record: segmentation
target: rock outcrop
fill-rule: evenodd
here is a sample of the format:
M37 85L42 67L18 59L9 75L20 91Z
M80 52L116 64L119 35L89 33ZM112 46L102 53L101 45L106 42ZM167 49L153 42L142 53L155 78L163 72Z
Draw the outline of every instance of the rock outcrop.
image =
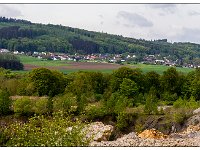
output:
M90 124L89 124L86 129L86 138L92 138L93 141L98 141L98 142L102 141L106 141L108 140L110 136L113 131L113 126L109 125L105 125L101 122L94 122Z
M193 114L200 114L200 108L196 109L193 111Z
M152 129L148 130L144 130L142 133L138 134L138 137L142 138L146 138L159 139L163 139L167 138L167 135L165 135L157 130L155 129Z
M200 123L200 114L196 114L192 116L188 119L187 120L185 124L185 127L187 127L191 125L195 126Z

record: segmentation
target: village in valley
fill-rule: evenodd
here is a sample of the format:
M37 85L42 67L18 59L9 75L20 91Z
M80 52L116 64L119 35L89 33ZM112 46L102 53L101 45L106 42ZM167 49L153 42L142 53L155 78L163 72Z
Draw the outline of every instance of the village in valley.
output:
M81 54L68 54L62 53L42 52L36 52L36 51L32 53L30 52L26 53L22 51L21 52L17 51L14 51L12 52L7 49L0 49L0 53L12 53L15 55L25 55L33 57L44 60L50 60L55 61L59 60L63 61L67 61L82 62L80 61L89 62L108 63L125 64L123 63L129 64L134 63L134 64L138 63L155 65L174 66L178 67L191 68L199 68L200 66L200 64L194 63L183 63L183 60L178 59L174 61L169 59L166 55L166 57L161 57L159 54L155 55L145 55L141 60L137 59L137 55L133 54L123 53L125 54L89 54L85 55Z

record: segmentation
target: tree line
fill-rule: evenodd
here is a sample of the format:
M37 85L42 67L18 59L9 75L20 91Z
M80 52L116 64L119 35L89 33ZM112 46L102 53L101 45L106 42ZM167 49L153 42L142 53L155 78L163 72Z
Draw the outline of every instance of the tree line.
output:
M0 67L7 69L16 70L23 70L23 64L20 62L19 57L18 59L15 55L9 54L1 54L0 52Z
M121 67L113 72L112 74L106 74L99 72L86 72L82 71L69 74L65 75L58 71L54 71L44 68L39 68L32 71L26 75L22 75L16 78L11 76L5 75L8 73L2 71L1 78L2 85L1 83L0 89L4 89L8 90L11 95L25 95L29 96L33 95L55 97L60 94L65 95L66 94L71 97L75 96L79 110L82 111L82 107L86 106L89 101L101 101L110 108L108 110L116 111L113 106L118 103L121 105L129 106L133 107L141 105L145 105L149 98L153 98L151 104L165 103L167 105L171 105L178 100L184 100L188 101L193 98L196 102L200 100L200 89L199 91L200 83L199 81L200 77L200 68L187 74L180 73L174 68L170 68L161 75L153 71L147 73L143 73L140 69L134 69L125 67Z

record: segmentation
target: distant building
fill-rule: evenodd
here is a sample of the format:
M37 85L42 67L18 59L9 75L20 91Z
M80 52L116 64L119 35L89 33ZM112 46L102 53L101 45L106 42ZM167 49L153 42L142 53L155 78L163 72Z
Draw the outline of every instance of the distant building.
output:
M164 64L166 62L163 60L155 60L155 63L158 64Z
M34 55L38 55L40 53L36 52L33 52Z
M18 51L14 51L13 54L19 54L19 52Z
M60 57L61 60L66 60L68 58L61 56Z
M7 49L0 49L0 53L8 53L11 52Z

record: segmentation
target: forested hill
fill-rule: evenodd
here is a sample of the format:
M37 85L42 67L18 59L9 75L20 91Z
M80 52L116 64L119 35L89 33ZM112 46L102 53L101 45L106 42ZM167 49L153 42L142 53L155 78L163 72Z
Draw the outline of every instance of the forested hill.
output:
M172 60L181 59L187 60L189 61L199 59L200 55L200 45L192 43L170 43L165 39L150 41L139 39L129 38L117 35L113 35L105 33L96 32L59 25L46 24L41 24L31 23L30 21L13 19L11 18L0 17L0 48L4 48L8 49L12 51L16 50L20 51L29 52L39 51L37 52L45 51L52 52L77 53L83 54L100 53L104 54L107 53L113 54L126 53L131 53L137 55L138 59L143 57L144 55L159 54L164 57L165 56L170 56Z

